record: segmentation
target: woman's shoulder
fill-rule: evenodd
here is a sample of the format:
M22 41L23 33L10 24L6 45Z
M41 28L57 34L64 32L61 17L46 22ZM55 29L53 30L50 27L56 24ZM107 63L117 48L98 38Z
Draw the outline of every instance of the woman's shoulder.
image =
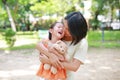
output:
M84 38L80 41L81 44L85 44L89 42L86 40L88 39Z
M86 38L82 38L84 39L80 39L82 40L75 46L80 47L78 46L83 47L83 46L86 47L88 46L88 42Z

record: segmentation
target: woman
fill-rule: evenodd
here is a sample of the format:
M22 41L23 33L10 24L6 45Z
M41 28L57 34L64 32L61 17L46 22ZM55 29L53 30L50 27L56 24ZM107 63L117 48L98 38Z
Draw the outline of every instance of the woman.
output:
M68 14L63 21L64 27L65 27L65 31L64 38L63 37L64 42L68 45L68 49L67 53L68 51L67 55L72 58L70 59L72 60L65 62L67 61L61 61L61 60L57 58L55 54L50 55L49 52L56 53L58 52L53 49L55 48L51 48L48 50L44 50L44 49L41 45L40 47L38 43L37 48L41 53L43 53L49 57L49 59L48 61L45 57L44 59L44 56L40 56L40 58L41 62L46 63L52 64L52 65L56 67L65 68L67 71L67 80L74 80L74 74L71 72L75 71L74 72L78 70L81 64L82 65L84 63L86 54L87 53L88 45L87 41L85 37L86 37L88 28L87 25L86 21L82 14L79 12L73 12L69 14ZM74 65L76 66L73 66Z

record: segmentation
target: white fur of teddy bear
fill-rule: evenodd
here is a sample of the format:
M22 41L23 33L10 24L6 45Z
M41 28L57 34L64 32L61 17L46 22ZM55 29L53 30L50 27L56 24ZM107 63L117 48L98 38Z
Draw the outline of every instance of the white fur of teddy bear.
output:
M67 45L62 41L60 40L58 41L54 44L53 45L54 48L62 55L66 56L67 50ZM54 74L58 73L57 72L57 69L55 67L48 64L44 64L44 68L45 70L49 70L50 68L50 71Z

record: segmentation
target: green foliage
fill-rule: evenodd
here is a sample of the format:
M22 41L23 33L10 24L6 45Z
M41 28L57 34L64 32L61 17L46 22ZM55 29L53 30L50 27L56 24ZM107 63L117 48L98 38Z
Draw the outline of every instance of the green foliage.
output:
M94 19L90 19L89 22L91 24L89 24L92 28L92 30L97 30L100 26L100 21Z
M11 48L14 44L15 40L16 42L15 35L16 33L10 28L9 28L5 30L5 35L4 33L6 44L7 42L8 48Z
M69 12L74 11L75 11L75 4L78 4L80 7L79 2L80 4L81 0L16 0L18 1L14 0L5 0L3 1L7 1L6 2L8 6L12 17L14 22L15 22L15 24L17 31L20 30L21 30L21 24L25 24L26 25L28 24L28 20L29 14L33 14L33 16L38 17L44 16L48 15L46 16L51 16L55 14L58 17L64 16L65 13L69 11ZM0 13L1 11L0 18L1 16L0 21L0 28L1 28L5 27L3 26L8 27L8 22L10 26L10 22L8 18L9 17L7 11L6 7L5 9L5 4L3 4L2 0L0 0ZM51 19L49 22L48 20L46 25L44 24L39 24L42 25L43 27L45 26L49 26L48 23L51 23ZM30 30L32 29L30 28L34 26L29 26L32 24L29 25L24 27L27 29ZM28 29L29 27L30 29Z
M70 14L68 13L72 12L76 11L75 6L72 7L65 13Z
M57 19L50 19L48 20L44 20L39 22L40 29L49 29L50 25L54 23L56 20Z
M63 16L65 13L71 9L73 9L71 8L75 5L74 4L79 2L79 0L46 0L48 1L44 0L39 1L41 2L37 2L32 6L29 8L34 12L39 13L39 16L45 15L49 15L56 14L59 16Z
M5 12L4 7L3 9L1 5L0 8L0 28L1 28L7 25L8 24L4 24L8 22L8 17L6 11Z
M117 12L113 10L119 9L120 5L119 3L120 3L120 0L92 0L91 13L93 18L96 20L97 20L98 15L102 15L105 16L106 18L111 17L111 20L113 20L113 19L117 19L115 15L116 15L115 13ZM108 15L109 12L111 15ZM120 13L119 14L120 14ZM119 17L119 16L118 16ZM118 19L119 19L119 18Z

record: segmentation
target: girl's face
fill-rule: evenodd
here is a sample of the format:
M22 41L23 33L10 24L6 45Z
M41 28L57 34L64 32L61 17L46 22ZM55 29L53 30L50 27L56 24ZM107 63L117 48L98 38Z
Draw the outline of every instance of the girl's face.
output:
M64 34L64 27L62 23L56 23L54 27L51 29L50 28L51 35L52 33L52 38L55 37L58 39L59 39L63 38Z
M62 39L69 41L70 40L71 42L72 38L72 37L69 31L69 29L68 25L67 20L63 20L63 22L65 30L63 31L65 31L64 38Z

